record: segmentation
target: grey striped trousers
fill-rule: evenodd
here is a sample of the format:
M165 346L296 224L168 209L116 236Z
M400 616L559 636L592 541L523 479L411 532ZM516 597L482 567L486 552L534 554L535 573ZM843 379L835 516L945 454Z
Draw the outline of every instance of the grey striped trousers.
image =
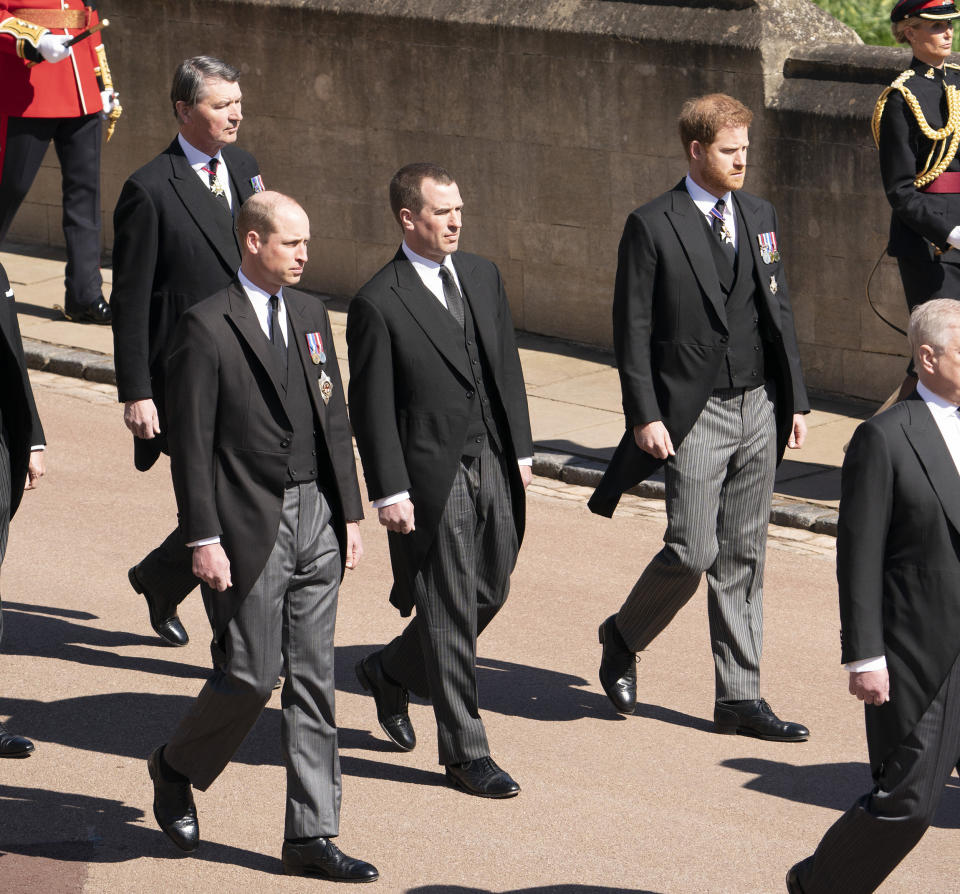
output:
M187 776L194 787L205 791L226 766L270 698L281 668L286 673L281 694L282 717L281 738L287 780L286 839L338 835L341 783L334 710L334 633L340 577L340 552L328 504L315 482L286 488L277 540L262 573L229 622L223 637L212 645L216 668L164 749L164 757L173 769ZM209 588L202 584L205 602Z
M478 634L489 624L507 599L511 574L518 554L518 543L503 458L494 452L487 438L479 458L463 457L444 509L437 537L415 581L416 615L400 636L389 642L380 655L386 674L410 691L431 699L437 723L440 764L459 763L488 755L490 751L479 710L476 677L476 647Z
M759 699L759 666L762 648L762 588L768 524L776 462L776 427L773 404L765 388L715 390L688 435L665 466L667 526L662 550L651 560L617 614L616 623L631 651L645 650L695 592L705 571L708 583L708 615L715 666L715 699L720 700Z

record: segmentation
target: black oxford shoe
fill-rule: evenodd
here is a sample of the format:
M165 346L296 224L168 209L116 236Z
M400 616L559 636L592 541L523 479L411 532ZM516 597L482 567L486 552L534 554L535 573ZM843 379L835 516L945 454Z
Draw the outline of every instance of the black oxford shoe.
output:
M191 787L189 782L170 782L163 776L161 752L164 746L159 746L148 759L148 770L154 786L153 812L156 820L161 829L176 846L185 851L190 852L197 849L199 842L199 830L196 810Z
M487 756L462 763L446 765L446 777L456 787L471 794L488 798L507 798L516 796L520 791L520 787L507 772L501 769L490 756Z
M615 616L611 616L599 626L599 641L603 646L599 677L602 687L618 712L628 714L633 713L636 706L636 657L626 644L616 625Z
M69 302L65 302L63 313L67 320L80 323L90 323L100 325L110 325L112 320L112 310L102 296L90 304L86 305L73 305Z
M361 883L376 881L379 877L378 870L370 863L345 855L328 838L318 837L302 843L284 841L281 858L285 874L293 876L303 876L314 877L332 881Z
M804 894L804 893L799 881L799 862L789 869L786 876L786 887L789 894Z
M27 738L8 732L4 726L0 723L0 757L9 758L24 758L34 751L34 744Z
M357 677L363 689L372 693L376 705L378 721L385 734L399 748L404 751L412 751L416 744L416 737L408 712L408 691L390 680L384 672L380 658L380 652L375 652L358 662L355 668Z
M144 596L148 606L151 627L164 641L174 646L184 646L189 642L189 638L176 612L176 607L172 608L164 604L163 600L158 599L151 594L141 585L136 573L136 566L129 568L128 579L135 592Z
M766 740L792 742L806 741L809 737L809 730L801 724L779 720L764 699L752 700L717 702L715 706L714 719L716 731L722 734L736 734L755 737Z

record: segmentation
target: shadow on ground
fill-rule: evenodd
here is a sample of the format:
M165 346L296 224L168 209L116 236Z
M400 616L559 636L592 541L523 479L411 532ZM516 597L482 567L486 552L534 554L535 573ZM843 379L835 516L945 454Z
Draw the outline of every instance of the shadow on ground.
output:
M849 762L801 766L759 758L739 758L723 761L720 765L752 776L743 787L765 794L798 802L832 809L842 812L873 786L867 763ZM933 825L939 828L960 829L960 780L952 775L946 785Z
M627 888L620 886L613 888L609 887L579 884L559 884L497 892L487 889L460 886L456 885L430 885L407 889L406 894L610 894L615 891L619 894L657 894L655 892L644 889Z

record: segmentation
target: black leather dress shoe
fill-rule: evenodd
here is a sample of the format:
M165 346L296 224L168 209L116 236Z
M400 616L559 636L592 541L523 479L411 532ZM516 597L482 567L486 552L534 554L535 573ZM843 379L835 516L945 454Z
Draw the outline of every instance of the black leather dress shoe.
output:
M615 616L611 616L599 626L599 641L603 646L599 677L602 687L618 712L628 714L633 713L636 706L636 657L626 644L616 625Z
M389 679L383 669L379 652L375 652L358 662L355 669L357 677L363 689L372 693L375 702L379 724L390 740L403 751L412 751L416 744L416 737L408 712L408 691Z
M799 869L800 863L793 865L787 873L786 878L786 887L789 894L805 894L801 886L799 880Z
M176 607L169 607L145 590L141 584L136 574L136 566L129 568L128 579L134 591L144 596L148 606L150 623L155 632L168 643L174 646L184 646L189 642L189 638L176 612Z
M295 876L311 876L331 881L352 882L373 882L379 878L378 870L370 863L345 855L328 838L318 837L302 843L284 841L281 858L285 874Z
M67 320L80 323L89 323L101 325L110 325L112 320L112 310L102 296L95 301L87 305L75 305L65 302L63 313Z
M11 758L23 758L28 756L34 749L34 745L29 739L8 732L4 726L0 723L0 757Z
M715 704L714 720L717 733L746 735L766 740L795 742L806 741L809 737L809 730L801 724L779 720L764 699L739 701L719 702Z
M199 843L199 830L196 810L191 787L189 782L170 782L163 776L161 752L164 746L158 746L148 760L148 770L154 786L153 812L158 824L163 831L177 847L188 852L195 851Z
M520 793L520 787L510 775L496 764L489 755L463 763L446 765L446 776L454 786L474 795L489 798L507 798L515 796Z

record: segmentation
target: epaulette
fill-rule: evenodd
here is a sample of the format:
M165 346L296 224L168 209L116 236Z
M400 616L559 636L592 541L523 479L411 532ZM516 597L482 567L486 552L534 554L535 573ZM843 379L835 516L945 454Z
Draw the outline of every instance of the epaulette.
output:
M0 34L8 34L14 38L17 57L24 58L24 46L25 42L37 49L40 39L49 29L39 26L27 21L12 16L0 21Z
M879 149L879 138L880 124L883 112L889 96L894 90L902 92L903 84L916 73L911 69L907 69L902 72L889 86L884 89L877 100L871 121L871 128L875 144Z

